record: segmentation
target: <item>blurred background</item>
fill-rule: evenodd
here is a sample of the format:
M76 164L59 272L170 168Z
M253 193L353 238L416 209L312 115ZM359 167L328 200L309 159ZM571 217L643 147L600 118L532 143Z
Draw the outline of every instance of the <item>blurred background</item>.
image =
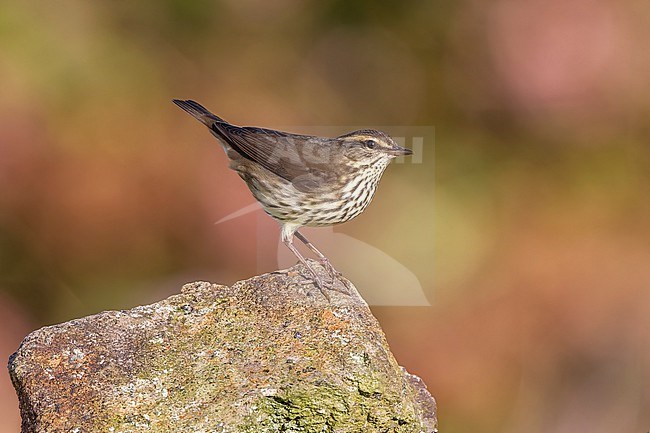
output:
M399 363L424 379L439 404L440 431L496 433L646 432L650 427L650 57L650 3L643 1L565 0L427 2L423 1L201 1L169 0L128 2L44 1L0 2L0 353L5 361L30 330L84 315L156 301L178 291L184 282L206 280L226 284L274 269L274 263L260 265L259 256L276 258L278 230L258 211L215 225L216 221L254 202L207 130L172 104L171 98L194 98L233 123L318 132L324 127L371 126L435 127L435 140L425 141L420 162L391 165L370 208L358 219L333 230L374 247L408 268L417 278L431 307L373 306ZM5 369L0 370L0 433L19 431L18 406ZM362 254L352 257L334 241L323 248L335 265L372 269L373 262Z

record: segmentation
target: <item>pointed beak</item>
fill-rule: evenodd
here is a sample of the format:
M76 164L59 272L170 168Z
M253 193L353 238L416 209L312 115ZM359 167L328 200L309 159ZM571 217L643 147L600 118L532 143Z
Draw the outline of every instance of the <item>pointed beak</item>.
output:
M396 145L386 151L388 154L395 157L402 156L412 155L413 151L410 149L402 147Z

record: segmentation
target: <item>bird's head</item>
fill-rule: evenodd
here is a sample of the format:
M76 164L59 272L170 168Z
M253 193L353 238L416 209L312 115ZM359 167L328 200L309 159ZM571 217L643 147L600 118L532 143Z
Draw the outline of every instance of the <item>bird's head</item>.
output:
M345 154L349 159L361 164L372 164L377 163L386 164L392 159L399 156L412 155L412 150L397 145L391 137L381 131L375 130L359 130L337 137L337 138L345 149Z

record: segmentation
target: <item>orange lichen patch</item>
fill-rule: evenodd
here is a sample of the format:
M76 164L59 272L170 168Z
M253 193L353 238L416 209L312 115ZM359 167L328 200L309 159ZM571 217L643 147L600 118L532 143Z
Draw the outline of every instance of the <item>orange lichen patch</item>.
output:
M337 330L343 330L348 328L350 324L350 320L340 318L330 310L321 310L321 318L322 322L327 328L327 329L332 331Z

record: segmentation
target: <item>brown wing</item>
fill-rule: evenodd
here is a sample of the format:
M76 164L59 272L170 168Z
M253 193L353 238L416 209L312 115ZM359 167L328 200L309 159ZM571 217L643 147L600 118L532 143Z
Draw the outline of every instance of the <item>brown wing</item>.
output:
M214 132L236 151L244 157L255 162L274 174L289 181L299 190L305 192L315 192L335 179L337 175L330 163L330 145L317 137L293 134L268 129L252 127L238 127L225 122L215 121L210 128Z
M191 100L173 100L174 103L206 125L212 132L234 150L245 158L255 162L276 175L290 182L299 190L305 192L314 192L333 181L338 177L335 170L336 164L332 164L329 141L317 137L294 134L268 129L252 127L239 127L231 124L213 114L203 106Z

